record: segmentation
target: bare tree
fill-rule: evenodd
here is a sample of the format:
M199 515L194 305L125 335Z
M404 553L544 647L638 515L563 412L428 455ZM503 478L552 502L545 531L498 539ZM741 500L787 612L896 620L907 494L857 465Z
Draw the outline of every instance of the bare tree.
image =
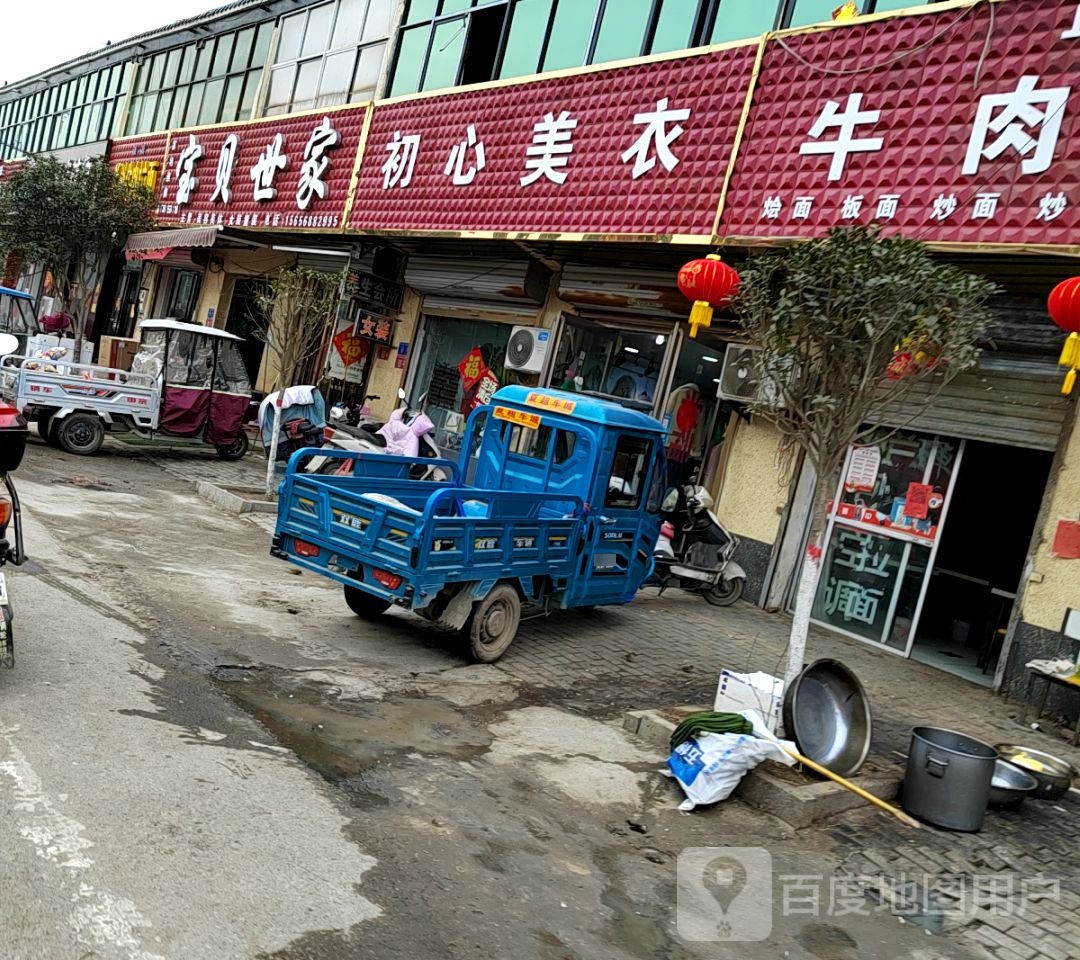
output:
M827 238L811 241L753 259L742 273L740 291L734 306L737 319L750 344L760 348L756 355L762 390L750 409L779 428L787 475L801 452L813 466L818 479L784 677L791 682L803 666L808 629L821 570L829 508L849 447L867 439L882 423L895 422L898 409L918 414L952 378L978 364L980 340L991 318L986 303L996 290L993 284L933 258L922 243L908 238L882 238L874 228L832 230Z
M274 422L267 468L267 494L272 496L284 389L309 378L313 367L326 348L327 336L342 296L344 273L329 274L302 267L281 268L256 296L256 302L262 314L263 323L257 335L269 349L274 366L273 389L277 394L274 410Z

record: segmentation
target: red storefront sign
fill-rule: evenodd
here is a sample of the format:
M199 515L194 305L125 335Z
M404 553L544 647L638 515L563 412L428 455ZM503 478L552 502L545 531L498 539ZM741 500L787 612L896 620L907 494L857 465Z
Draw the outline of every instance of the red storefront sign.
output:
M170 136L156 219L163 224L199 224L287 230L331 230L341 228L367 107L357 106L266 119L256 122L175 131Z
M529 81L442 96L413 98L374 108L349 229L360 231L592 234L711 237L718 203L759 45L751 44L625 67Z
M1074 0L1015 0L844 26L768 41L719 230L727 238L800 238L823 235L831 226L877 222L887 231L939 243L1076 244L1080 225L1080 5Z

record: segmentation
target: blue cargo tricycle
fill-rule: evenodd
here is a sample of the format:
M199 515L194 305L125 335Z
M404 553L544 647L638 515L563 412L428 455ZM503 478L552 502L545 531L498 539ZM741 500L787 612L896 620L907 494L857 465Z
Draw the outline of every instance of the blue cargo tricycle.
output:
M448 629L463 631L473 660L493 663L509 648L524 614L543 615L558 609L629 603L652 571L665 487L665 427L650 417L609 402L577 394L512 386L498 390L490 403L471 412L458 461L438 461L447 480L410 480L414 459L324 449L299 451L291 458L281 490L272 554L344 584L346 604L360 617L372 620L396 604ZM316 455L355 461L348 475L304 473L304 460Z

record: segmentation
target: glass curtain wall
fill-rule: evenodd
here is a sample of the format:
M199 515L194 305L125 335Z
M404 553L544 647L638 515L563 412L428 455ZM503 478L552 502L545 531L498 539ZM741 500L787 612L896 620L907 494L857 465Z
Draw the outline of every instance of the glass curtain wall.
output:
M271 75L266 114L274 115L371 99L375 96L386 51L394 5L390 0L338 0L305 9L282 19L278 44Z
M126 94L133 66L129 63L115 65L60 83L43 81L43 89L31 95L0 104L0 156L6 159L37 152L56 150L113 137L118 108Z
M400 32L390 94L399 95L495 79L515 77L690 48L700 45L752 38L774 29L830 20L841 0L413 0L408 5ZM917 5L917 0L862 0L860 5L864 13Z
M244 120L252 118L262 70L267 58L273 27L271 21L159 53L145 59L139 66L125 128L125 135L140 134L185 126Z

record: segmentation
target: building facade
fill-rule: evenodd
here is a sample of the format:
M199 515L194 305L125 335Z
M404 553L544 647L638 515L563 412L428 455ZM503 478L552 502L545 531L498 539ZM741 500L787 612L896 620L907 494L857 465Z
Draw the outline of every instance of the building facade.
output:
M776 610L792 604L817 479L801 465L783 476L776 431L746 415L737 330L722 317L692 340L674 277L681 263L719 247L737 268L754 250L822 235L833 226L866 222L928 242L939 256L997 281L996 322L979 371L958 379L923 411L899 411L891 435L852 452L837 491L815 621L896 655L912 657L1015 692L1031 656L1058 650L1065 613L1080 604L1080 563L1063 550L1059 527L1080 515L1080 454L1072 403L1059 395L1058 334L1045 315L1046 294L1074 272L1080 232L1079 5L1073 0L957 0L902 9L903 2L863 0L856 19L832 23L839 0L494 0L342 0L236 4L47 72L0 93L0 131L7 157L101 147L115 167L155 185L161 230L129 241L112 290L102 290L99 333L132 334L139 317L171 315L247 333L257 321L253 295L259 279L293 262L333 271L348 267L349 305L339 318L325 371L331 396L394 396L400 385L426 407L444 450L458 448L468 412L504 383L540 384L607 395L668 422L671 483L698 478L717 495L720 514L739 537L752 601ZM265 387L273 377L253 343L246 361Z

